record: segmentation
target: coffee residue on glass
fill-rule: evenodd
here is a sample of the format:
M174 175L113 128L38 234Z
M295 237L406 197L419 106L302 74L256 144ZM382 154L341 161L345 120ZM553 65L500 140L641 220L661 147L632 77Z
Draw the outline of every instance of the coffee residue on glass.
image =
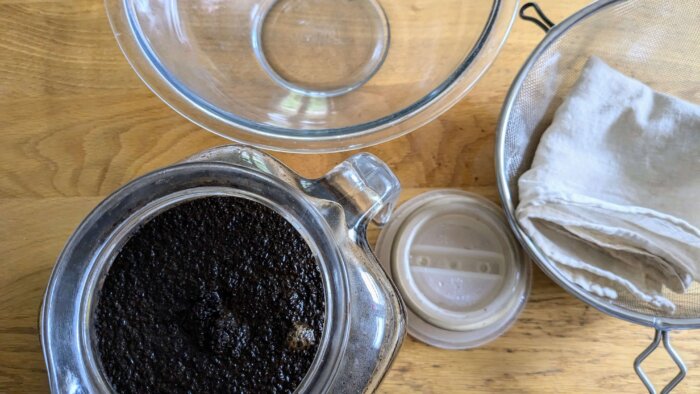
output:
M316 260L306 241L294 227L280 215L262 204L237 197L208 197L185 202L167 210L146 223L132 235L115 258L102 287L95 315L95 342L104 371L113 388L119 393L136 393L293 392L306 374L319 346L325 314L325 303L321 274Z

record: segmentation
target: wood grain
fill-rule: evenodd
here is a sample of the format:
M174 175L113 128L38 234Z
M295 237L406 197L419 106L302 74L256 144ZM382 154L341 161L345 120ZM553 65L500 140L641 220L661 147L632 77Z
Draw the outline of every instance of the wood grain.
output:
M0 393L47 392L47 380L37 330L38 308L53 264L65 241L83 217L106 195L134 177L175 162L205 148L226 143L222 139L197 128L173 112L140 82L120 53L110 31L100 0L0 0L0 256ZM380 389L384 392L507 392L520 393L595 392L642 393L642 388L631 368L634 357L651 339L652 331L601 314L568 295L537 270L529 304L515 326L499 340L471 351L441 351L408 339ZM404 198L434 187L454 187L475 191L497 201L493 160L494 130L504 96L519 67L543 35L536 27L518 20L506 46L489 73L463 101L434 122L405 137L368 149L391 165L405 187ZM674 333L675 344L690 368L690 375L678 388L678 392L700 392L700 334L695 332ZM304 175L317 177L352 153L307 156L275 154ZM567 1L541 0L540 4L556 22L588 3L584 0ZM656 382L667 382L676 372L671 361L658 353L645 365Z

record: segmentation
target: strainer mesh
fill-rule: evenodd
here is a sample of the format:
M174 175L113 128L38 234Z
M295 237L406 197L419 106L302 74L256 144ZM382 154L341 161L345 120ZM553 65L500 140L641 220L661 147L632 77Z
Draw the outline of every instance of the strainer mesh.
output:
M612 1L584 18L557 37L539 56L525 77L511 109L505 132L504 165L503 172L515 207L518 203L517 182L520 175L529 168L541 135L551 122L555 111L578 78L585 63L592 56L598 56L611 66L632 77L639 79L655 89L700 104L700 7L697 0L653 1L643 0ZM611 301L599 300L612 303L624 309L644 314L652 318L700 319L700 284L695 282L686 294L678 294L664 288L663 295L677 305L676 312L661 312L630 296ZM543 260L549 270L556 271L555 266Z

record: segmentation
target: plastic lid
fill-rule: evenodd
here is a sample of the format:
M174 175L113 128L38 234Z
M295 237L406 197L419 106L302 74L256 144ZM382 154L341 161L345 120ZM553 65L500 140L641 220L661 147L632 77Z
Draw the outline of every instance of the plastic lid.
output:
M407 307L408 332L416 338L433 346L451 349L459 349L475 347L498 337L514 322L526 301L530 286L531 267L529 261L523 259L519 246L512 237L499 207L477 195L455 190L436 190L415 197L402 205L381 233L377 245L377 254L385 269L393 279Z

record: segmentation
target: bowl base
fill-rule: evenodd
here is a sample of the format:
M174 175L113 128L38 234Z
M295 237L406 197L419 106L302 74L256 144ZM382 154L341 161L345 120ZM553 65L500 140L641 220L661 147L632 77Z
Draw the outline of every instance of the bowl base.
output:
M257 59L270 77L283 87L304 95L327 97L345 94L363 85L380 69L389 47L389 25L384 11L375 0L275 0L263 5L254 20L253 45Z

